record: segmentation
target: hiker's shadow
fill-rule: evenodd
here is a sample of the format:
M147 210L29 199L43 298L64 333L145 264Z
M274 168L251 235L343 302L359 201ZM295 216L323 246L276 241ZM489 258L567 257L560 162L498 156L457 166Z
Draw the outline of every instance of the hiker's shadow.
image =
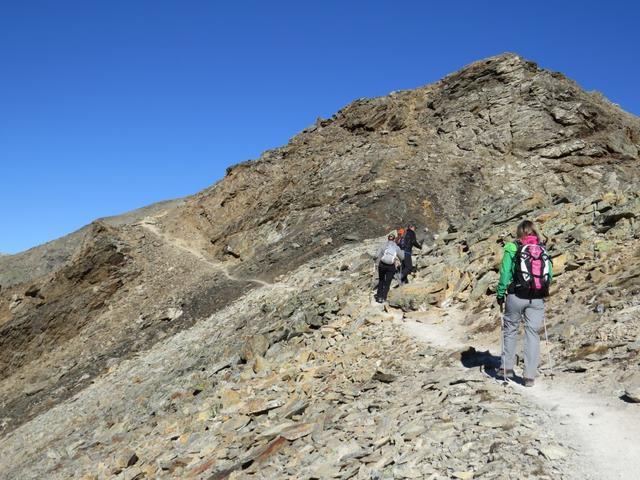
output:
M461 353L460 357L462 365L466 368L470 368L483 367L488 370L496 370L499 368L501 360L500 356L493 355L489 350L483 351L478 351L472 346L471 346Z
M502 372L500 371L501 357L491 354L490 350L480 351L471 346L464 351L460 355L461 364L466 368L479 368L487 375L497 380L503 380ZM519 377L515 376L510 379L518 383L523 383L523 379Z

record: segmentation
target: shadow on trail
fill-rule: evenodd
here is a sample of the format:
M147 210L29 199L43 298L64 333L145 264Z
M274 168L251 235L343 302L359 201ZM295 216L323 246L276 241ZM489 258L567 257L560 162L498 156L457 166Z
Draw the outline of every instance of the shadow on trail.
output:
M500 381L505 380L500 370L501 360L501 356L493 355L489 350L479 351L471 346L461 353L460 356L461 364L466 368L480 368L483 373L490 377ZM508 379L512 382L522 385L524 385L524 379L517 375L513 375ZM519 359L516 355L516 365L519 361Z
M497 369L500 365L500 356L492 355L489 350L483 351L477 351L474 347L470 347L461 353L460 357L462 365L466 368L484 367L486 369Z

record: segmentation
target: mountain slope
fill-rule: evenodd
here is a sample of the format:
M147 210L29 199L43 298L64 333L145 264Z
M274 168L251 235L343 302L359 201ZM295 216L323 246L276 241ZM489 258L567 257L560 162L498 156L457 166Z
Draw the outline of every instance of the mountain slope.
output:
M2 432L19 451L21 439L46 420L63 435L73 418L60 419L69 412L68 397L87 409L76 432L82 437L95 413L92 401L114 372L131 379L141 376L147 354L171 365L164 348L188 333L179 333L207 322L207 336L222 331L205 353L199 347L183 345L188 362L177 370L165 369L117 397L103 401L114 414L105 424L120 422L131 399L156 395L151 403L142 401L140 408L156 411L153 401L166 402L165 382L190 383L200 367L209 372L203 381L223 381L211 364L220 361L234 375L252 376L245 368L260 370L246 346L258 341L261 358L268 348L286 348L294 356L297 337L312 338L337 315L359 324L376 314L361 305L371 272L361 243L411 219L439 235L433 250L423 259L430 263L415 291L399 288L393 305L409 311L461 303L471 313L468 321L480 329L492 330L486 310L495 276L495 258L507 230L526 214L538 219L555 243L554 254L576 278L579 273L604 291L624 239L634 239L639 168L640 121L596 94L583 92L574 82L509 53L473 64L435 84L378 98L359 100L294 137L286 146L264 153L259 159L231 167L223 180L198 194L124 222L96 222L85 230L83 241L48 272L0 291L0 396L3 405ZM612 253L609 266L601 268L587 252L594 241ZM50 467L69 473L74 467L73 460L57 458ZM590 322L591 302L573 309ZM562 354L571 357L583 346L570 343ZM141 443L147 425L126 441ZM632 272L623 287L635 292ZM582 220L568 225L567 212ZM106 426L100 441L103 446L111 427ZM207 395L223 395L214 385ZM35 456L44 445L34 442ZM176 412L166 411L168 423ZM572 255L560 259L565 249Z
M187 201L184 207L171 212L163 222L175 236L181 236L213 255L221 256L228 244L242 257L251 257L266 268L250 264L259 271L289 268L291 254L283 249L292 242L302 245L295 258L304 258L316 251L328 251L321 244L330 236L334 247L354 236L367 237L379 234L380 227L414 219L430 227L457 222L460 217L497 202L517 203L537 191L549 196L572 196L628 186L637 172L640 125L637 118L624 113L597 94L585 94L576 84L560 75L542 70L514 55L504 55L471 65L433 85L380 98L356 101L328 119L294 137L287 146L266 153L258 160L231 168L225 180ZM271 247L260 252L263 240ZM539 171L547 172L540 182Z

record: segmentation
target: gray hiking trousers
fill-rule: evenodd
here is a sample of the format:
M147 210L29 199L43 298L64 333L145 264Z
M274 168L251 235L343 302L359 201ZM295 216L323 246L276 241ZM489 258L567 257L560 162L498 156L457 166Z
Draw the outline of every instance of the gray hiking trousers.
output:
M516 348L518 329L521 320L524 320L524 378L535 379L539 362L540 346L539 332L543 325L544 317L544 299L523 299L509 293L506 298L506 307L503 319L503 344L502 361L505 368L512 370L515 365Z

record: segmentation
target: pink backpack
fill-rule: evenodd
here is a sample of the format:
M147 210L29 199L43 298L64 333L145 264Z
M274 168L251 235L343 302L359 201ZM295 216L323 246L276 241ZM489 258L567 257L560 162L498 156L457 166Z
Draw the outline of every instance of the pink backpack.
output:
M534 242L530 237L526 237L523 242L518 241L516 255L514 259L514 277L512 285L513 293L522 298L542 298L548 296L549 292L551 265L551 260L544 246L537 242L537 237Z

